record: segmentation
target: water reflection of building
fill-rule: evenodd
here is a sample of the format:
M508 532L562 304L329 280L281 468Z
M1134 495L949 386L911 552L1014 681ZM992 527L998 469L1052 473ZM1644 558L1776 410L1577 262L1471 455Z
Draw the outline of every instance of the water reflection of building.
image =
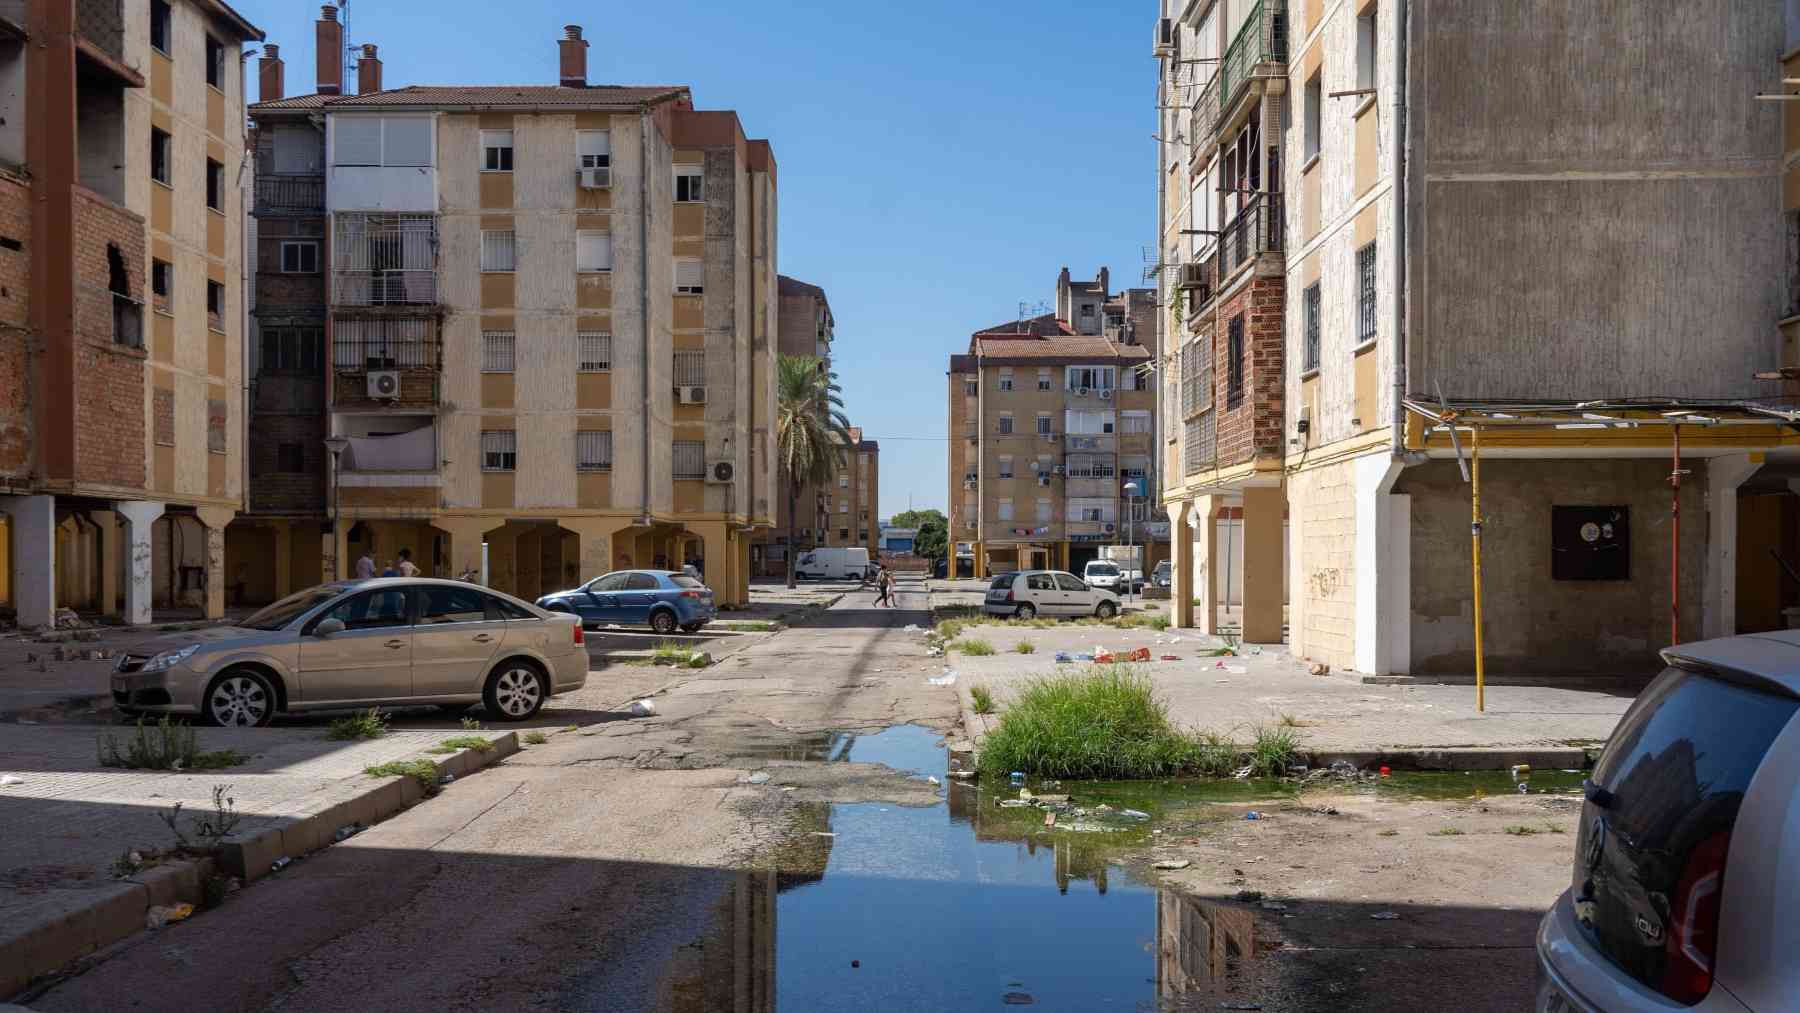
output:
M1159 891L1157 910L1157 985L1160 999L1209 990L1229 980L1241 971L1241 963L1254 958L1254 911L1240 907L1211 903L1167 890Z
M774 869L722 871L726 886L712 910L711 929L707 934L677 954L669 978L669 1001L666 1008L672 1013L773 1013L775 1008L777 875Z
M1060 893L1067 894L1071 881L1091 881L1101 895L1108 890L1107 870L1112 851L1107 847L1109 835L1047 828L1043 826L1044 812L1035 808L998 808L995 799L972 786L953 784L949 790L949 817L952 823L968 823L975 828L977 841L1021 844L1032 857L1042 848L1053 849L1053 874Z

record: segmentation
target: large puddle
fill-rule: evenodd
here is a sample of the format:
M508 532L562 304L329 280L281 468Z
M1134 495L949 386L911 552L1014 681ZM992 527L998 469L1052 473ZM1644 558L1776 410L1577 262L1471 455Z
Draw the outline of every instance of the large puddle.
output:
M730 905L740 929L761 918L753 960L737 965L733 1008L756 1011L955 1011L1027 1006L1037 1009L1153 1011L1260 1008L1266 976L1259 974L1257 924L1251 906L1208 902L1139 882L1123 866L1120 855L1149 839L1154 828L1236 817L1213 804L1290 797L1307 790L1293 782L1094 782L1032 786L1042 791L1068 791L1087 812L1048 828L1040 808L999 806L1018 789L1003 784L993 791L950 781L936 806L842 804L805 806L775 860L778 871ZM871 735L827 734L782 751L785 758L879 763L916 777L946 778L947 757L935 732L910 725ZM1518 792L1514 778L1498 774L1405 774L1327 787L1404 798L1451 798ZM1527 791L1578 791L1579 773L1537 772ZM1118 815L1127 809L1142 811L1148 819Z

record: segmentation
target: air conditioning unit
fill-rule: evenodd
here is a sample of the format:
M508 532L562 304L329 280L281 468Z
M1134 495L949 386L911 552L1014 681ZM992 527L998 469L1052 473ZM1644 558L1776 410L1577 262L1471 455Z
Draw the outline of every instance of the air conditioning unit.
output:
M701 405L706 403L706 388L702 386L677 386L675 390L677 403L687 405Z
M1045 439L1049 442L1054 443L1059 441L1059 434L1052 433L1050 434L1045 434Z
M401 392L401 377L397 371L372 371L367 374L367 390L369 398L380 400L398 400Z
M1090 394L1090 389L1086 387L1080 387L1075 390L1076 395L1079 397L1086 397Z
M1103 524L1105 533L1111 534L1116 531L1116 524L1112 523Z
M1104 400L1110 400L1113 396L1113 390L1109 388L1104 388L1099 391L1100 398Z
M1054 474L1059 476L1065 474L1065 467L1062 465L1056 465L1053 470Z
M1153 51L1153 55L1159 57L1173 55L1175 43L1175 31L1174 20L1170 18L1159 18L1156 25Z
M610 186L610 168L595 167L597 168L583 168L579 170L579 184L582 189L604 189Z
M1048 487L1051 483L1051 476L1047 475L1041 474L1038 477L1038 485Z
M727 461L718 461L709 465L707 469L707 478L709 482L718 483L731 483L735 473L734 463Z
M1211 279L1210 263L1204 262L1193 262L1179 265L1180 270L1177 287L1186 290L1203 290L1210 287Z

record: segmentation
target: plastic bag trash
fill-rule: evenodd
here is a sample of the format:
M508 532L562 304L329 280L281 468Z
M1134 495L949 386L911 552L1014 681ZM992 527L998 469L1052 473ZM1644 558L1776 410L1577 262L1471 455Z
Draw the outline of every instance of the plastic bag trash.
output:
M1383 911L1374 913L1369 916L1372 920L1397 920L1401 917L1398 913L1391 911Z
M1014 771L1010 773L1009 782L1012 786L1022 786L1025 782L1025 774L1020 771Z
M1517 764L1510 767L1510 773L1514 781L1529 779L1531 772L1531 768L1529 764Z
M455 775L450 773L444 773L439 778L438 783L441 785L452 783L455 779Z
M757 771L748 775L744 779L745 782L751 784L764 784L771 780L771 775L765 771Z
M1122 815L1135 819L1146 820L1150 818L1149 813L1134 809L1125 808L1120 810Z
M155 905L147 909L145 918L146 928L153 930L159 929L170 923L183 920L191 916L194 909L191 903L179 903L171 906Z
M654 716L656 712L654 702L648 699L642 699L631 702L626 711L632 716L640 717L649 716Z
M1002 799L997 802L999 807L1010 808L1028 807L1032 804L1028 801L1017 799Z
M933 785L938 785L942 782L935 776L928 776L926 780L929 783Z
M1184 869L1191 865L1191 861L1187 859L1174 859L1170 860L1163 860L1153 863L1153 868L1160 870L1170 871Z
M1055 653L1053 660L1057 663L1067 663L1072 661L1073 657L1069 652L1063 651L1059 651Z
M1279 911L1287 911L1287 905L1274 901L1264 900L1260 905L1264 910Z
M24 779L13 775L8 775L0 776L0 786L15 786L25 783Z
M916 624L909 624L902 629L906 632L921 632L921 628Z
M1252 1002L1242 1002L1224 1001L1219 1004L1220 1010L1245 1011L1256 1011L1264 1009L1261 1004Z
M957 680L958 674L955 670L946 668L942 675L935 677L928 678L928 684L934 686L947 686L954 685Z
M355 823L338 828L334 835L335 840L340 842L360 832L365 829L363 825L359 823Z
M834 832L812 831L809 835L823 837L834 838L838 835Z
M1248 821L1255 821L1261 819L1261 814L1258 812L1253 810L1245 813L1244 819Z

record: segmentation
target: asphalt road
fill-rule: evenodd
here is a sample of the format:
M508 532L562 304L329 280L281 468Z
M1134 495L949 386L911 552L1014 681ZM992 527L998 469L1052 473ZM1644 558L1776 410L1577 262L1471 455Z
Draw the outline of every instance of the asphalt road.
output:
M925 803L921 783L864 765L819 765L818 785L783 793L741 781L746 771L829 730L875 730L904 720L951 728L955 697L927 686L923 675L936 669L920 638L899 628L925 619L926 597L915 590L902 594L902 610L871 609L873 594L858 592L795 628L746 648L723 664L689 674L657 699L658 716L636 720L610 713L445 789L439 796L235 894L220 908L117 946L81 973L26 1001L33 1010L484 1010L535 1007L572 1010L733 1010L743 965L758 958L739 930L742 911L773 901L772 890L741 868L751 855L781 838L794 806L803 802L889 798Z

